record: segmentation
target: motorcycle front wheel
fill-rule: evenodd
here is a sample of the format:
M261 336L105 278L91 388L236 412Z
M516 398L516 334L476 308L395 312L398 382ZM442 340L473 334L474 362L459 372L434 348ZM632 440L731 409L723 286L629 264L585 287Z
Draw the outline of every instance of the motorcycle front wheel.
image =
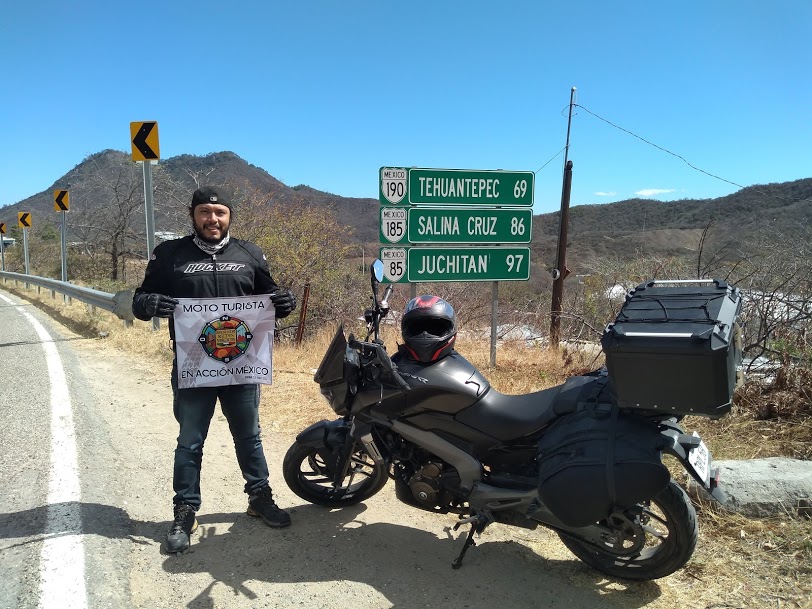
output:
M363 501L380 491L386 483L388 478L385 464L376 464L360 444L356 444L351 455L349 466L342 480L336 485L333 469L330 464L332 455L322 448L307 446L294 442L285 455L283 463L283 476L288 486L297 496L311 503L327 507L339 507L353 505Z
M698 532L696 513L685 492L678 484L671 480L668 486L650 501L639 504L631 508L617 511L598 524L608 529L600 544L596 545L579 540L571 534L559 533L562 542L578 558L593 568L614 577L636 580L650 580L667 576L684 566L692 555L697 542Z

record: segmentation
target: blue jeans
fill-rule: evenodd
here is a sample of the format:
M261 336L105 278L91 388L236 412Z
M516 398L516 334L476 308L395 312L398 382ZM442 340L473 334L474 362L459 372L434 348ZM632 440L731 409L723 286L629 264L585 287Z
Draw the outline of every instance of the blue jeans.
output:
M237 460L245 480L245 492L252 496L268 485L269 472L261 441L258 409L260 392L260 385L236 385L217 387L179 389L176 364L172 371L171 382L174 396L173 411L180 428L174 460L173 488L175 492L174 503L187 503L197 511L201 504L200 477L204 444L218 397L222 411L228 422L235 447Z

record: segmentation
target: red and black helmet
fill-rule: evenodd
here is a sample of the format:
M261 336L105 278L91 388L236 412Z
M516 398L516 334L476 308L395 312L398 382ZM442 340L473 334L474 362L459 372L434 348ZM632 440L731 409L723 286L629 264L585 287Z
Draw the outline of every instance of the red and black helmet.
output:
M422 295L409 301L402 316L401 327L405 350L415 360L426 363L438 361L452 351L456 337L457 327L455 313L451 304L439 297L430 295Z

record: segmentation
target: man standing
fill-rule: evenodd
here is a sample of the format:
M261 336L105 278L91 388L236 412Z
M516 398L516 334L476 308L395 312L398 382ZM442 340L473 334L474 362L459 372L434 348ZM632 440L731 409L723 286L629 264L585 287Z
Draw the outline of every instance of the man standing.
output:
M190 212L194 234L159 244L155 249L146 269L143 283L135 292L132 307L135 316L145 322L154 317L169 317L170 339L174 340L174 325L171 316L179 298L213 298L269 294L277 319L288 316L296 307L295 296L288 290L280 289L271 276L267 262L261 250L252 243L230 237L229 230L232 217L232 202L218 189L204 186L193 193ZM200 478L203 448L218 397L233 438L238 462L245 480L245 491L249 496L248 515L262 518L271 527L283 527L291 524L288 513L276 505L268 480L268 468L261 441L258 409L259 401L259 385L253 384L214 387L178 388L177 357L172 369L173 410L180 429L175 452L173 477L174 499L174 520L166 539L166 552L182 553L190 547L190 535L198 527L195 515L201 504Z

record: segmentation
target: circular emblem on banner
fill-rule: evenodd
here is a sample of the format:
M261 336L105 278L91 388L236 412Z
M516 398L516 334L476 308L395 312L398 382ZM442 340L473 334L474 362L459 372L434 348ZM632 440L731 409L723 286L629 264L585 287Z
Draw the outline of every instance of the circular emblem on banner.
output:
M210 321L204 326L198 339L203 349L209 357L224 363L228 363L244 354L248 349L253 336L249 328L245 322L235 317L224 315L217 319Z
M400 203L404 198L406 194L407 184L407 170L404 168L389 168L385 167L380 169L380 177L381 191L386 200L390 203L395 204Z

